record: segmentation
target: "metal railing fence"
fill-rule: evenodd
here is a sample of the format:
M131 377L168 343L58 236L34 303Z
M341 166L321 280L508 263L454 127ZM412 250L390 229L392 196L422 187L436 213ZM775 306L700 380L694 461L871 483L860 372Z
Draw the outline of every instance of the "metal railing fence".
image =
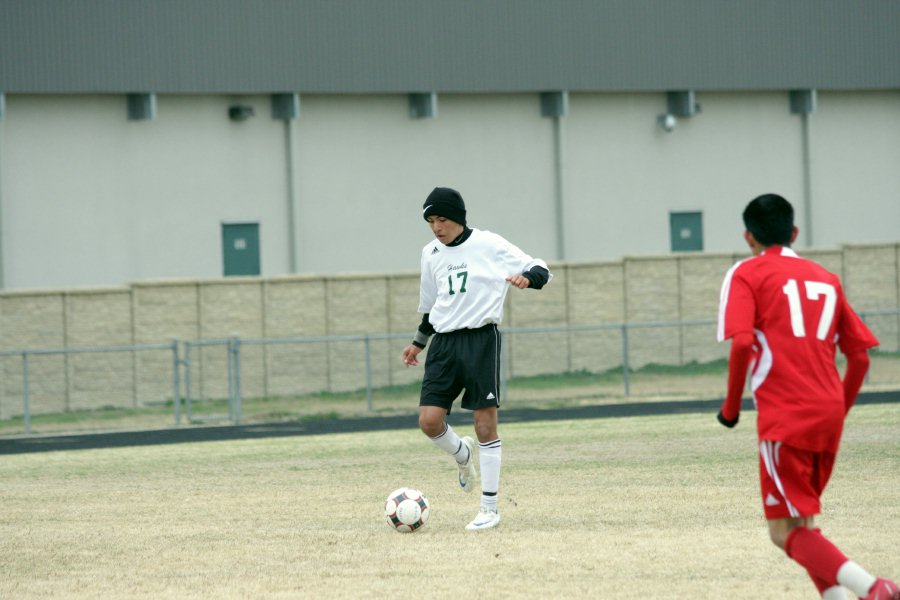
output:
M366 406L369 411L373 410L374 379L372 369L372 343L377 341L400 340L408 340L409 334L377 334L371 335L301 336L271 338L243 339L237 336L223 339L184 341L184 396L185 413L189 420L229 420L234 423L239 422L241 417L241 402L242 392L241 379L242 367L241 363L242 349L249 347L260 347L264 348L280 346L311 345L321 345L341 343L352 343L361 344L364 365L363 384L356 387L366 389ZM195 413L194 403L198 400L196 392L192 387L195 349L221 347L226 351L225 363L228 415L208 415L200 417Z
M134 353L167 350L171 352L171 388L173 397L177 398L180 393L180 371L181 361L179 355L179 340L173 340L169 343L128 345L116 346L27 349L6 351L0 351L0 357L21 357L22 405L22 411L25 433L31 433L31 390L32 378L30 365L33 357L60 355L67 357L72 355ZM176 401L176 423L181 419L178 413L180 408Z
M252 349L263 350L262 358L256 358L255 377L264 397L271 393L297 394L304 380L316 379L319 383L307 381L306 391L332 391L334 371L344 379L338 387L345 391L365 390L367 412L374 411L374 392L378 387L398 383L391 370L400 364L398 348L407 345L410 335L398 334L319 336L248 339L233 337L123 346L32 349L1 351L0 359L19 358L21 371L21 402L25 433L31 433L33 375L31 365L35 357L57 355L66 356L90 354L131 354L166 351L170 354L169 361L171 398L161 399L172 402L175 426L181 425L183 414L188 421L221 420L237 424L242 420L242 400L244 381L253 369L244 364L246 353ZM710 320L663 321L547 327L511 327L502 329L504 340L501 355L501 394L506 397L508 380L536 370L541 373L585 371L600 373L614 370L621 373L623 396L632 395L632 374L657 356L666 355L669 359L661 364L682 365L702 359L713 360L727 356L727 347L710 341L710 330L717 322ZM900 308L860 312L861 316L879 336L890 339L888 350L900 351ZM217 396L221 388L227 401L227 415L200 415L198 401ZM276 347L315 350L300 356L290 356L283 360L281 379L289 382L273 392L280 357L267 355ZM352 349L349 368L343 366L341 349ZM0 402L0 419L11 417ZM405 377L407 383L421 377L421 372ZM155 381L156 394L165 387L163 381ZM606 345L605 353L592 352L600 345ZM548 357L566 355L555 364ZM691 333L692 328L703 328L702 335ZM376 357L382 362L377 370L372 363ZM157 360L155 373L161 373L161 364ZM132 366L132 377L136 378L137 366ZM304 373L299 370L310 363L311 367ZM589 356L579 358L580 351ZM528 365L523 371L518 364ZM70 369L66 364L66 380ZM224 374L225 386L220 385Z

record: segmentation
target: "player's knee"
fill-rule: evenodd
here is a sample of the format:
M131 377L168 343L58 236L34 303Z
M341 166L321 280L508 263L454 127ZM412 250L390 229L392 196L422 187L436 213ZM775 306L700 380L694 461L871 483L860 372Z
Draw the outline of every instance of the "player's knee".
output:
M770 528L769 535L771 542L779 548L785 551L786 540L787 536L787 532L779 529Z
M485 442L494 440L498 438L497 424L496 419L480 419L476 418L474 425L476 435L479 441Z
M438 436L443 432L444 428L443 419L436 418L430 415L420 414L419 417L419 426L422 432L429 437L433 438Z

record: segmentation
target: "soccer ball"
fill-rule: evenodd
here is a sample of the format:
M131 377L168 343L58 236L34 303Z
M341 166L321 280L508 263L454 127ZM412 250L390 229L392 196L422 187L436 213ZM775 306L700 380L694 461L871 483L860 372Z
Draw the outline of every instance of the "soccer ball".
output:
M388 526L396 531L404 533L414 532L424 526L430 515L430 506L426 497L419 491L412 488L404 487L395 490L387 497L384 508L385 520Z

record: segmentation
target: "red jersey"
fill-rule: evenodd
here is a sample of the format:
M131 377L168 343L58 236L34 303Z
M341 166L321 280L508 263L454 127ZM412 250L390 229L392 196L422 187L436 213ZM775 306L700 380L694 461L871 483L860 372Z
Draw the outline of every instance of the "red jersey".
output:
M754 334L756 340L750 380L757 411L757 428L759 439L777 441L799 448L814 451L837 451L846 412L842 382L835 363L836 346L845 354L878 346L878 341L847 302L838 277L814 262L800 257L790 248L773 245L760 255L738 263L727 273L721 291L717 336L720 342L742 333Z

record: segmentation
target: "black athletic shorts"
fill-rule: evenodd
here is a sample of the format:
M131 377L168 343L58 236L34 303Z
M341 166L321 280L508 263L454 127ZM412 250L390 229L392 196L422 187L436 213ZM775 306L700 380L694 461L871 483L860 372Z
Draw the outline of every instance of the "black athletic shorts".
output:
M449 415L453 403L461 391L465 389L461 404L462 408L472 410L499 406L500 352L501 346L500 333L494 323L475 329L463 329L451 332L435 334L428 349L419 406L437 406L445 408Z

